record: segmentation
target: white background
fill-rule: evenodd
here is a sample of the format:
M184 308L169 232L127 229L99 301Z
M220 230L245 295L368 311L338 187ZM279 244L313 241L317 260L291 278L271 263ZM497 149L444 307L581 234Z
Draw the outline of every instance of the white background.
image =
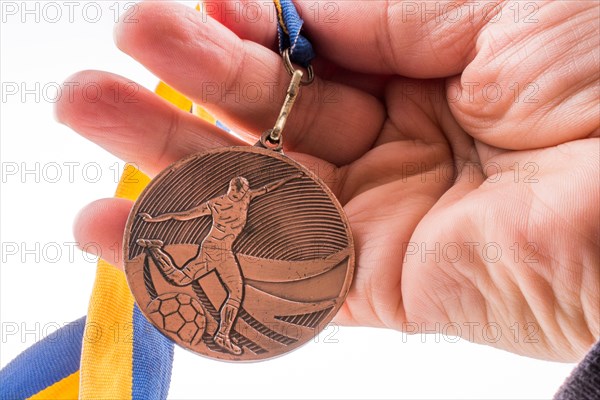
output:
M116 186L117 173L124 163L53 120L53 106L57 86L73 72L84 69L101 69L123 75L153 89L158 80L113 45L112 26L127 2L97 1L85 8L86 2L73 2L71 16L66 2L4 2L0 35L2 96L0 116L2 173L1 216L2 265L0 271L0 307L2 326L0 362L3 366L29 346L58 327L85 314L95 274L95 263L92 257L72 248L72 221L80 208L94 199L111 196ZM298 351L275 360L261 363L238 365L208 360L176 348L170 398L496 398L542 399L551 397L574 366L524 358L491 348L437 335L409 336L394 331L342 327L336 333L332 328ZM16 7L17 14L4 13ZM25 8L35 11L27 15Z

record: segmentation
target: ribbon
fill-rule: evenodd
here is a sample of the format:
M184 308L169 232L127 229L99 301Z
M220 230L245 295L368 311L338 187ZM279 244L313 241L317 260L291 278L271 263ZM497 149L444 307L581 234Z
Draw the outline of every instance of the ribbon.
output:
M311 62L315 57L314 51L310 42L301 34L302 26L304 22L300 17L292 1L290 0L273 0L277 9L278 19L278 27L279 49L280 53L289 48L289 53L291 61L304 67L307 68Z

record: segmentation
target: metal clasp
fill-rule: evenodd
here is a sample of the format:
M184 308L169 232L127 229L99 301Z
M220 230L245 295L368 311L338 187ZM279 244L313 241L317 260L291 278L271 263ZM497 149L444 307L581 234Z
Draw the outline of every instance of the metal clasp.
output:
M298 96L303 74L302 70L295 70L292 76L283 105L280 112L273 129L271 130L270 139L274 142L279 142L281 139L281 135L294 104Z
M306 68L308 76L306 80L303 80L304 72L300 69L295 69L292 64L289 55L289 49L286 49L283 53L284 66L290 75L291 79L286 95L285 99L278 117L273 128L264 132L256 145L264 148L282 152L282 133L290 113L297 98L301 85L307 85L313 82L314 78L314 72L311 64Z
M265 148L277 151L281 151L282 147L282 132L295 102L298 96L300 87L302 83L303 72L300 70L294 70L291 81L289 85L285 99L278 117L275 123L274 128L266 131L262 134L258 145Z

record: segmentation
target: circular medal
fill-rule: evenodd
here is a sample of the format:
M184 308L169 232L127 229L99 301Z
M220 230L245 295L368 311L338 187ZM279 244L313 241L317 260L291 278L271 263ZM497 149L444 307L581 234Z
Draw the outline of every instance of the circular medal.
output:
M137 303L147 319L166 336L185 348L205 356L224 360L247 361L271 358L295 349L313 338L330 322L342 304L350 287L354 266L354 249L349 226L341 206L328 188L306 168L278 152L257 147L231 147L212 150L180 160L162 172L149 184L133 207L126 226L124 248L126 276Z

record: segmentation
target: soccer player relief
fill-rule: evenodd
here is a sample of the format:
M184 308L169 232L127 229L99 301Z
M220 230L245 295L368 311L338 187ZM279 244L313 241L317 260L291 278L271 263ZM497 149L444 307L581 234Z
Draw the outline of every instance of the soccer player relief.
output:
M159 174L146 188L133 207L126 226L124 245L125 268L128 284L142 313L158 330L181 346L204 356L231 361L250 361L271 358L295 349L313 338L330 322L342 304L350 287L354 266L354 249L348 222L337 199L321 180L306 168L285 156L282 151L284 126L302 85L310 84L314 78L310 62L314 54L305 38L300 58L295 59L294 46L298 46L299 25L295 24L296 31L288 30L285 18L299 19L291 2L277 3L280 14L279 35L284 64L291 77L287 95L273 129L264 132L255 146L218 148L180 160ZM307 75L292 65L292 59L306 67Z
M125 243L125 269L129 285L142 312L160 331L180 345L203 355L226 360L243 361L270 358L291 350L310 340L331 320L342 303L349 288L353 269L353 247L347 221L333 194L312 173L279 152L258 147L232 147L212 150L181 160L157 176L144 191L133 208L127 224Z

